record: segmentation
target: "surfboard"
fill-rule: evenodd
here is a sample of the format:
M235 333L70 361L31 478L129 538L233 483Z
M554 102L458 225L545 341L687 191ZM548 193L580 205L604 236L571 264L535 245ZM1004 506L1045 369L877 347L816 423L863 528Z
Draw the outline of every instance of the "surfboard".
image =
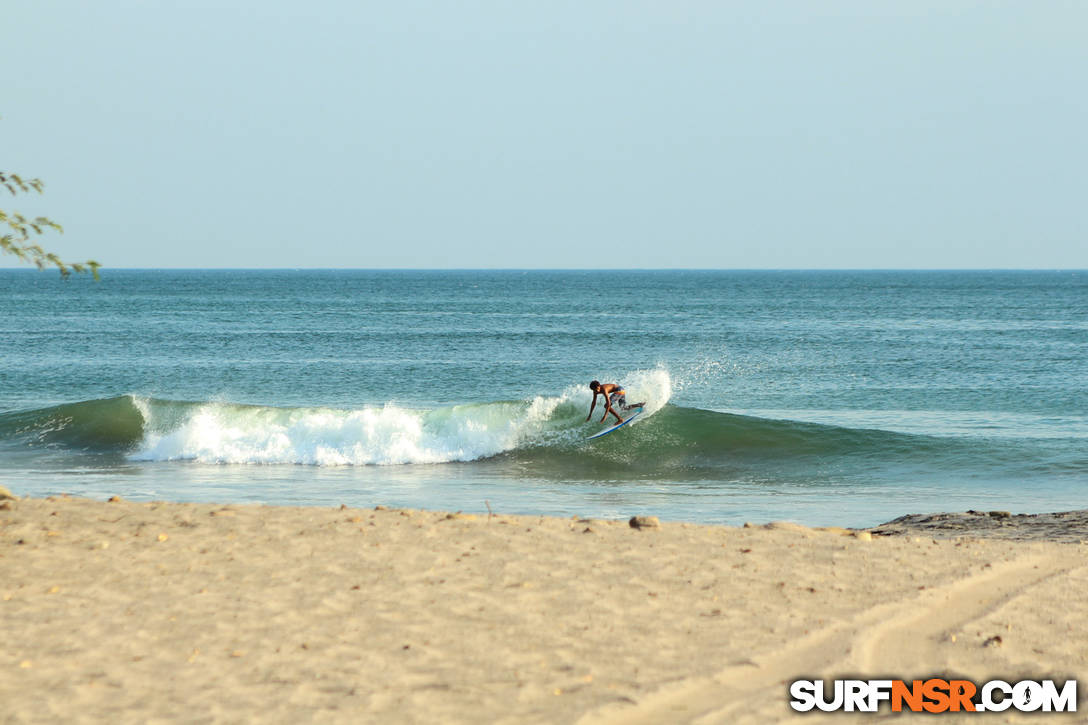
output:
M642 414L643 410L640 406L636 411L621 422L613 425L593 435L589 436L586 440L591 440L608 434L632 422Z

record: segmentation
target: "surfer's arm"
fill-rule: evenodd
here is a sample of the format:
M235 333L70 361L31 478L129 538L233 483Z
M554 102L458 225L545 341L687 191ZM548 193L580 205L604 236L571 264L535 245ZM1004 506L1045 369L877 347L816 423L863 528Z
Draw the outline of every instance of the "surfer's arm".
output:
M594 392L593 398L590 410L585 421L589 421L592 415L595 408L598 393ZM606 401L607 403L607 396Z

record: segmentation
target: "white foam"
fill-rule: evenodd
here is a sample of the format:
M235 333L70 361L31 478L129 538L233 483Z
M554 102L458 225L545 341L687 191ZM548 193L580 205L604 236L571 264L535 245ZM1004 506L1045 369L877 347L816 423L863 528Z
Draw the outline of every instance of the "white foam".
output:
M626 374L623 379L629 403L645 401L644 415L648 416L654 414L668 403L671 397L673 389L673 383L672 378L668 370L663 368L657 368L649 370L637 370Z
M199 404L170 431L156 433L154 405L142 411L149 425L141 448L130 458L154 461L189 460L206 463L287 463L321 465L347 465L427 463L474 460L515 448L557 403L533 401L530 405L499 404L414 411L393 405L355 410L242 407L218 403Z

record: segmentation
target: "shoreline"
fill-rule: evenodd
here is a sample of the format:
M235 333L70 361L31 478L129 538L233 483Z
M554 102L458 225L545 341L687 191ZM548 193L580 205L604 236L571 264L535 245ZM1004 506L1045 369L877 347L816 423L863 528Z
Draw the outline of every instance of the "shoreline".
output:
M269 721L391 719L398 722L618 722L655 721L762 722L792 719L785 684L795 678L846 673L903 678L953 672L976 681L1088 677L1088 658L1078 638L1088 611L1088 511L1013 516L1003 512L909 515L870 529L816 529L786 522L733 527L663 522L636 529L626 521L410 510L100 501L60 496L0 501L0 697L7 721L265 720ZM851 719L848 715L808 713L806 721ZM1032 714L1009 711L1002 721L1032 720Z

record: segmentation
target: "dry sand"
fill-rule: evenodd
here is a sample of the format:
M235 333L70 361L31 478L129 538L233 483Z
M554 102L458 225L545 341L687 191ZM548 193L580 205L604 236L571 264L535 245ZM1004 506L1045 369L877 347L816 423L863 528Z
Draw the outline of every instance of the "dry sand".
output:
M782 524L737 528L669 523L638 530L623 522L496 515L461 516L429 511L298 508L232 505L107 502L62 498L0 501L0 722L408 722L761 723L797 719L807 723L856 721L843 713L796 715L788 708L787 682L800 677L957 675L977 681L1077 677L1088 688L1088 518L1082 512L1043 520L976 514L896 521L871 534ZM1042 723L1047 716L1006 713L980 721ZM928 716L925 722L955 722L964 716Z

